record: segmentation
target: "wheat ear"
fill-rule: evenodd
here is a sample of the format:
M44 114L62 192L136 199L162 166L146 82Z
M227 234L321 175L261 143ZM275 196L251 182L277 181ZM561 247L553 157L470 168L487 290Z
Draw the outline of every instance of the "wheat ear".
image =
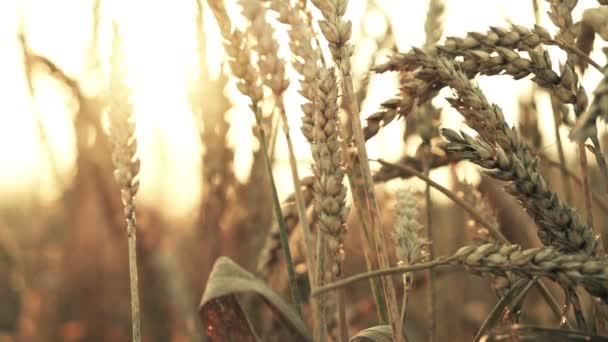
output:
M510 182L506 189L510 194L514 195L527 210L537 224L539 237L546 246L554 246L557 250L567 253L574 253L582 251L592 255L597 252L598 244L598 238L575 210L564 203L558 197L548 186L546 182L538 172L536 159L532 157L522 145L516 151L506 152L501 146L494 146L487 142L469 136L463 133L459 134L451 130L444 129L442 133L449 142L442 147L447 151L458 153L487 170L488 174L497 179Z
M440 266L454 265L464 267L471 272L479 274L488 273L504 276L508 272L512 272L521 277L531 279L536 276L543 276L555 281L565 288L572 288L578 285L582 286L591 295L600 298L603 302L608 302L608 263L605 258L593 257L583 253L563 254L550 247L542 247L523 250L517 245L503 245L491 243L478 246L467 246L463 247L450 257L441 257L429 262L408 266L396 267L359 274L316 289L311 295L316 296L369 278L417 271Z
M314 193L313 208L314 220L318 236L317 253L317 285L339 278L341 274L341 266L343 259L342 245L346 229L345 223L347 212L345 202L347 191L343 184L344 172L340 148L337 91L335 74L333 69L320 68L317 80L318 88L314 103L317 110L314 120L312 152L314 163L312 168L314 176ZM325 322L328 314L327 308L321 308L321 322ZM329 260L325 260L325 249L328 253ZM330 270L325 270L328 265Z
M425 257L425 248L428 244L427 240L421 237L421 233L424 227L419 221L419 209L415 195L410 189L402 189L397 192L396 198L394 228L392 236L396 246L396 253L399 266L410 265L420 261ZM408 299L410 286L413 282L413 274L404 273L403 280L404 291L400 319L403 325L405 325Z
M507 190L517 197L522 205L528 209L528 213L534 218L539 228L539 235L544 244L575 253L581 249L589 253L596 253L597 238L588 225L583 222L575 211L560 200L555 193L548 188L545 181L538 173L536 159L524 144L520 141L516 131L510 128L505 121L501 109L497 106L489 103L480 89L472 84L465 73L457 68L453 62L443 58L433 58L420 50L416 50L417 59L424 67L416 72L417 78L443 84L447 84L456 91L457 97L448 100L463 116L469 125L477 131L484 141L480 146L484 151L479 153L492 153L481 157L486 159L494 156L493 146L510 160L516 164L508 164L507 160L502 160L503 174L490 173L495 177L507 180L507 174L512 175L508 180L515 181ZM454 131L444 130L444 135L450 141L471 140L465 135L461 138ZM446 150L455 152L465 145L455 144L453 149L448 145ZM467 152L463 154L466 158L473 156ZM480 165L486 167L485 161Z

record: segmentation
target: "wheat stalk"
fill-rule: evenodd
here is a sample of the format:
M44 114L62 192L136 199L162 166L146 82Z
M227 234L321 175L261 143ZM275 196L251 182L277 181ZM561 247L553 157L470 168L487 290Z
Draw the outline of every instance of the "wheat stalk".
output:
M274 224L271 229L269 236L268 236L260 254L261 256L257 266L257 272L262 274L267 279L279 261L281 251L280 232L278 224ZM299 223L299 214L295 197L295 193L292 193L283 201L282 210L289 235L293 234L292 233ZM314 177L308 176L301 179L300 184L300 191L306 207L311 205L313 198L313 187Z
M127 228L128 249L131 301L132 327L133 341L141 341L141 330L140 325L141 317L139 299L138 271L136 249L136 220L134 199L139 187L139 182L136 178L139 172L140 166L139 158L137 156L137 143L135 135L135 125L132 118L132 109L128 97L129 91L124 80L123 59L121 49L121 40L116 23L113 23L113 36L109 90L111 96L107 113L110 126L110 139L113 147L112 160L114 167L114 177L120 188Z
M578 285L582 286L591 295L600 298L603 302L608 302L608 262L603 258L593 257L583 253L563 254L550 247L542 247L523 250L517 245L505 245L491 243L478 246L467 246L463 247L450 257L441 257L429 262L380 270L359 274L316 289L311 295L317 296L368 278L411 272L442 266L453 265L464 267L470 272L478 274L488 273L503 276L511 272L523 278L531 279L536 276L543 276L557 282L564 288L572 288Z

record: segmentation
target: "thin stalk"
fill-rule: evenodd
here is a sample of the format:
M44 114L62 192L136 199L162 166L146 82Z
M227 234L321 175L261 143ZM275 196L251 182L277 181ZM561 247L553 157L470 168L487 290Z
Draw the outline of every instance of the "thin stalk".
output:
M382 285L380 279L370 279L370 287L375 301L377 314L380 325L388 323L388 319L386 305L382 290ZM367 227L367 223L363 220L361 210L357 210L358 218L362 228L360 232L361 244L366 265L366 269L370 271L376 268L373 264L370 253L370 242L369 231ZM353 192L353 202L355 202L354 198L355 194Z
M407 281L408 274L404 274L403 278L404 289L404 293L402 301L402 305L400 317L400 321L402 322L402 326L405 326L406 322L407 315L408 297L409 299L408 292L408 279ZM413 277L413 275L409 275L409 276Z
M268 149L265 132L261 120L261 115L256 111L259 111L257 103L252 104L252 108L256 108L254 112L259 131L260 142L267 170L270 180L273 199L273 204L277 221L278 221L279 227L281 246L284 254L287 267L290 291L292 296L297 313L301 316L301 300L302 300L295 276L295 269L289 245L288 231L286 225L281 209L273 174L271 161L268 153Z
M362 162L349 153L350 131L347 127L343 127L340 131L342 143L343 160L346 160L346 171L353 202L353 206L357 214L357 217L361 225L361 235L362 247L368 272L375 269L377 265L372 258L373 250L369 247L374 244L375 237L370 234L370 227L369 216L364 214L364 207L367 207L367 203L366 191L360 185L360 178L356 170L361 168L356 166L356 164ZM381 324L388 324L390 320L387 307L386 296L382 279L372 278L370 281L371 290L375 301L378 317ZM343 126L348 126L345 122Z
M586 153L586 149L584 143L579 143L578 145L581 170L582 177L583 183L583 188L585 203L585 207L588 225L593 229L594 225L593 223L592 204L592 196L590 188L588 167L588 163ZM601 234L598 234L599 238L600 253L603 253L603 244L601 238Z
M270 150L269 154L271 162L272 164L275 160L275 157L278 134L278 131L280 123L279 120L275 120L275 116L271 116L269 119L270 123L272 127L272 130L270 138Z
M396 274L406 273L423 270L435 267L448 265L455 257L441 257L437 259L429 262L412 265L400 266L377 270L359 274L319 287L313 291L312 290L311 296L319 296L327 292L348 286L354 283L371 278L388 276Z
M345 101L349 104L348 108L351 115L352 132L354 137L356 149L360 160L360 169L363 180L363 186L368 204L368 208L370 216L370 228L374 235L374 242L380 267L385 268L389 266L388 254L384 247L385 241L384 232L380 224L380 219L379 208L373 185L373 180L369 164L369 160L365 144L365 139L361 123L360 114L354 91L352 77L350 73L346 73L341 60L337 60L343 84ZM404 341L402 333L403 329L399 320L399 315L395 289L391 279L387 277L383 277L382 282L389 320L395 324L393 328L398 342Z
M603 177L604 184L606 193L608 193L608 168L606 160L603 155L600 142L596 134L590 137L593 145L593 152Z
M583 183L583 188L585 203L585 207L587 223L593 228L593 220L590 187L588 171L588 165L584 143L579 143L578 148L580 164Z
M138 272L136 248L136 229L134 223L128 221L128 225L127 229L128 233L128 251L129 265L130 283L131 305L132 326L133 342L141 342L141 318L138 281Z
M540 11L540 7L539 0L532 0L532 4L534 13L535 20L535 24L540 24L540 18L541 14Z
M429 271L429 282L430 288L428 300L429 304L428 312L430 321L429 332L429 339L431 342L436 339L437 325L437 292L436 275L435 271L432 267ZM430 243L429 251L431 260L435 259L436 251L433 237L432 222L432 214L431 187L429 182L426 182L425 191L427 230L427 239ZM430 171L429 158L431 145L429 141L424 141L422 147L425 151L424 155L428 156L426 157L424 163L424 175L429 179Z
M575 319L577 323L578 330L584 331L590 333L592 333L587 324L584 316L581 302L579 297L574 288L570 288L572 289L567 289L571 298L572 307L574 312Z
M314 266L313 268L314 260L313 258L314 252L312 245L312 239L311 230L306 213L306 207L301 188L300 179L294 149L289 130L288 120L287 118L283 101L283 96L280 100L279 112L283 123L282 127L287 142L288 152L294 188L294 193L297 206L299 221L304 233L304 237L306 241L305 245L307 256L306 260L309 272L309 281L313 284L315 279L314 274Z
M337 296L338 318L339 340L342 342L349 342L348 331L348 323L346 317L344 293L342 290L337 290Z
M554 97L551 97L551 102L554 119L554 127L556 143L558 152L558 156L560 165L560 171L563 189L566 199L567 203L572 203L572 196L571 189L569 181L567 177L567 167L563 145L559 131L559 128L561 120L559 112L559 105L557 101Z
M317 233L316 268L316 275L315 288L317 288L324 285L325 261L325 233L320 230ZM325 307L326 299L327 298L321 297L318 302L319 308L318 307L319 315L319 329L315 333L315 340L323 342L327 340L327 311Z
M282 122L282 127L287 143L290 166L294 189L295 199L297 207L299 221L303 231L305 243L307 271L309 282L312 290L316 286L315 277L315 273L314 252L312 242L311 231L306 214L306 207L302 193L295 154L289 130L288 118L285 111L284 100L283 96L277 95L278 104L280 115ZM313 322L314 327L313 331L317 331L320 326L317 311L317 304L315 298L311 298Z

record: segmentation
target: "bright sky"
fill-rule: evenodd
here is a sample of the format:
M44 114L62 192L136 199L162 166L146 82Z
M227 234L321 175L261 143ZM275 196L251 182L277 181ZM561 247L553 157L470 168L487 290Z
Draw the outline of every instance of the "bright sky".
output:
M153 205L172 208L171 214L184 215L195 205L200 195L199 177L201 147L188 100L188 85L196 76L195 1L158 0L154 1L135 0L129 1L103 0L99 47L102 57L108 54L112 18L118 22L123 36L137 127L140 157L142 161L140 200ZM13 203L15 198L25 198L34 194L50 200L58 195L49 170L48 153L39 143L40 137L36 119L39 115L64 182L73 174L75 151L71 112L66 108L66 96L48 76L35 79L36 102L30 100L23 72L22 56L17 37L20 12L23 16L28 40L34 51L51 59L71 75L82 74L91 35L92 0L2 0L0 4L0 138L0 197ZM531 0L455 0L447 2L447 15L445 19L445 34L461 36L472 30L485 31L490 26L507 26L508 21L530 27L534 24ZM422 45L424 38L424 21L428 1L378 0L388 12L399 17L392 19L400 50ZM236 106L228 114L231 123L230 142L236 151L238 177L245 177L251 157L251 146L257 144L249 132L253 119L246 107L246 101L231 84L228 91ZM514 120L517 110L517 95L527 90L531 82L515 82L506 77L481 78L479 82L489 99L501 105L509 120ZM381 135L368 144L370 156L396 159L401 152L392 141L401 137L402 125L390 125ZM374 90L362 108L364 117L376 110L381 102L395 94L394 79L390 75L374 78ZM299 131L299 106L293 105L287 109L297 155L302 161L301 173L307 175L310 151ZM221 60L221 47L215 24L208 10L206 23L209 39L209 63L217 73ZM363 9L364 0L351 0L348 14L354 21L354 33L363 23L371 30L382 24L377 15L370 16L362 23L358 20ZM290 179L285 146L279 139L277 179ZM461 118L448 110L442 125L454 128L461 127ZM591 70L582 83L591 91L601 75ZM298 104L300 100L295 82L289 90L287 103ZM583 9L598 4L593 0L580 0L574 17L579 17ZM552 133L546 132L546 149L553 152ZM291 191L290 181L280 188L282 197ZM552 127L551 115L542 122L544 131ZM540 110L547 110L548 98L540 98ZM158 146L165 150L165 161L159 158ZM547 18L544 27L553 28ZM592 56L603 61L597 53ZM236 0L227 0L232 5Z

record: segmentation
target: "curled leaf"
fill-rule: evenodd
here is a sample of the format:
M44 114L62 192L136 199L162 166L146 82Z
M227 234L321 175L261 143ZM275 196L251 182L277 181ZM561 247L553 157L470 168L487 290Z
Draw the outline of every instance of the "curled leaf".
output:
M201 319L204 326L205 335L212 341L232 341L255 342L259 341L239 303L234 295L224 295L226 296L217 297L207 301L200 311Z
M254 341L259 340L236 299L237 294L245 292L253 292L264 300L272 309L293 335L295 341L311 341L312 339L305 324L295 310L276 293L260 280L227 257L220 257L216 262L212 270L199 307L199 311L206 335L214 341Z
M351 338L349 342L393 342L392 334L392 330L390 325L381 325L379 326L375 326L361 331Z
M485 321L475 337L474 341L478 341L490 330L494 328L507 317L513 313L522 301L534 282L534 280L530 281L531 280L519 279L500 300L495 306Z

